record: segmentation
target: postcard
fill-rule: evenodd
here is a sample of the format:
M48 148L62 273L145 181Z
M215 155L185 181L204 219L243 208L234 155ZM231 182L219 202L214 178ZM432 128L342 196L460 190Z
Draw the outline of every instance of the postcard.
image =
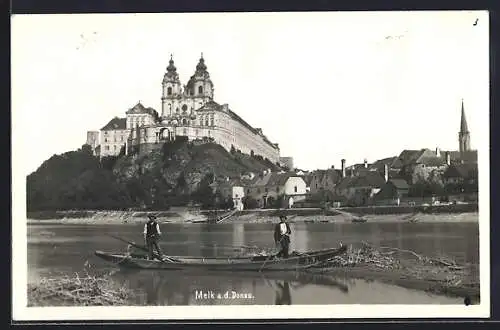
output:
M489 206L489 15L484 11L367 12L310 12L20 15L12 17L13 231L13 319L40 321L349 318L490 317Z

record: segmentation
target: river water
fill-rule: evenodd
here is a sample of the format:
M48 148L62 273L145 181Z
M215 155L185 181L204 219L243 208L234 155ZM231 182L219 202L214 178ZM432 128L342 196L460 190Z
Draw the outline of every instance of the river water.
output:
M463 304L463 299L436 295L377 282L354 279L335 279L319 277L298 278L293 275L281 276L253 274L226 274L216 273L192 274L180 272L152 271L116 271L115 267L94 256L94 250L111 251L125 251L126 244L108 237L106 233L113 234L142 243L142 224L106 225L28 224L28 281L35 281L42 276L61 274L107 273L112 272L116 280L140 292L137 303L152 305L273 304ZM423 223L292 223L291 250L302 251L338 246L340 242L344 244L354 244L363 241L380 246L388 246L411 250L429 256L447 255L460 262L479 263L479 230L477 221L453 223L449 222ZM272 224L253 224L234 223L213 225L203 224L161 224L163 234L161 245L164 252L169 255L213 256L232 255L238 252L227 246L257 246L268 249L273 247ZM477 218L477 214L470 215Z

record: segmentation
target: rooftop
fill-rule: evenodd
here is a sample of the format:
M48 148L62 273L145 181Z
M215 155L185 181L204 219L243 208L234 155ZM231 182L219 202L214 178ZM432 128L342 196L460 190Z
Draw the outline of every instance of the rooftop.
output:
M233 119L237 121L248 129L255 134L261 136L265 142L275 149L279 149L278 145L275 143L270 142L266 136L262 134L262 130L253 127L244 120L234 112L228 108L228 112ZM219 111L223 111L223 106L212 100L209 101L202 107L197 111L214 110Z
M123 118L115 117L103 127L100 129L104 131L113 130L125 130L126 128L126 118Z
M145 114L149 114L155 117L158 117L158 112L152 108L150 107L144 107L141 102L138 102L135 106L126 111L126 114L140 114L144 113Z

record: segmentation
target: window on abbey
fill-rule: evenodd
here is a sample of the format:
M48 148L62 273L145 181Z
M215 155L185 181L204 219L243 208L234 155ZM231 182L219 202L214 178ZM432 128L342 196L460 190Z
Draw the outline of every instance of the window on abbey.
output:
M209 126L209 123L208 118L205 122L205 125L208 126Z
M198 87L198 92L199 94L203 94L203 87L201 86Z
M187 120L184 118L182 121L183 126L184 125L187 125Z
M294 186L294 192L296 193L298 191L297 186Z
M183 105L182 108L182 110L184 113L187 112L187 105Z
M172 95L172 87L168 87L167 90L167 95Z
M211 126L214 126L214 120L215 119L211 118Z

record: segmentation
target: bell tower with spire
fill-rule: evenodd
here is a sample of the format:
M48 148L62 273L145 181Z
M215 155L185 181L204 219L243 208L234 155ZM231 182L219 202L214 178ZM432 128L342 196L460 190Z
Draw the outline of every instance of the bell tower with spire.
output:
M185 90L185 96L193 99L194 103L194 108L197 109L210 100L213 100L214 91L214 87L212 82L202 53L198 63L194 74L190 79L187 84Z
M166 117L171 116L177 112L179 112L179 99L181 98L182 92L181 84L173 59L172 55L171 55L167 71L164 75L162 83L162 117Z
M459 151L461 155L465 152L469 151L471 150L470 143L470 132L469 132L467 123L465 115L464 104L463 100L462 98L461 111L461 118L459 136Z

